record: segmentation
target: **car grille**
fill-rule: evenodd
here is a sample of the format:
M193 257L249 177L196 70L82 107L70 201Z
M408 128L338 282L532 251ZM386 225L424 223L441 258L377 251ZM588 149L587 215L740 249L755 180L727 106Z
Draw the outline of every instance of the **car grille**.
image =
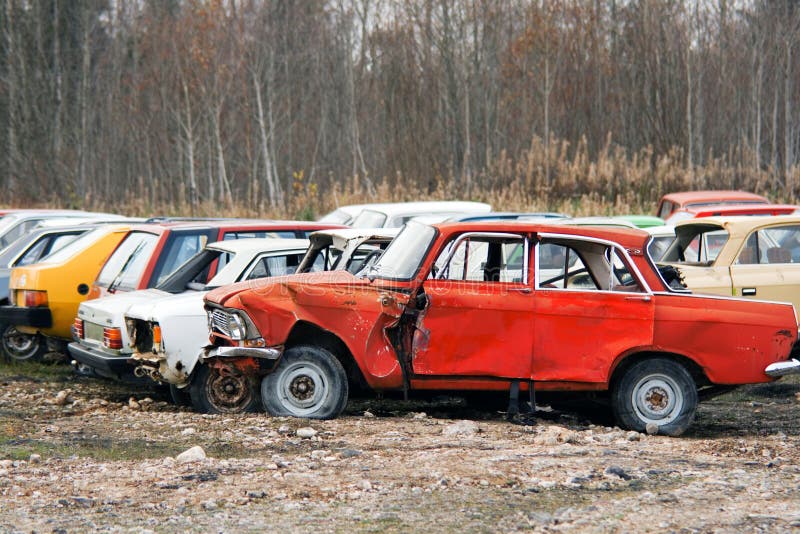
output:
M212 313L212 324L214 329L226 336L230 338L229 314L222 310L215 309Z

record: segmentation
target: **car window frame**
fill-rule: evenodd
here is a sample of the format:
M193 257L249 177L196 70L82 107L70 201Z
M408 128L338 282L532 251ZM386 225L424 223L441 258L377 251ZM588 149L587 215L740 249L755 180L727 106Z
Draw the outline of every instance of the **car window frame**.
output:
M652 289L636 263L630 255L625 247L615 242L599 238L569 234L545 233L537 234L534 249L534 275L533 286L535 291L578 292L582 293L627 295L633 297L653 296ZM544 240L551 240L566 241L571 240L588 242L613 248L617 256L623 258L625 262L641 287L642 291L633 293L626 291L614 290L612 286L608 289L564 288L555 288L541 287L538 275L539 269L539 247ZM583 263L588 265L577 249L576 252ZM591 272L587 265L587 270L594 279L595 273Z
M517 285L529 286L530 278L529 274L530 268L530 236L526 233L500 232L467 232L460 234L450 241L446 243L440 248L443 253L446 247L451 247L442 265L447 265L453 258L462 242L468 239L478 238L482 237L486 238L503 239L521 239L523 246L523 254L522 281L517 282L513 281L498 281L453 279L440 278L438 272L432 279L430 276L437 261L438 257L431 263L431 267L426 277L426 281L434 280L438 283L447 282L477 284L483 283Z

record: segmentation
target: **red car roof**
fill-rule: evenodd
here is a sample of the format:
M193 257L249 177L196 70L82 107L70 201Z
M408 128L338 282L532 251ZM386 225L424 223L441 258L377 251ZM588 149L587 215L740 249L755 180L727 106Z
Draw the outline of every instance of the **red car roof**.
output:
M696 218L714 216L755 215L785 215L792 214L800 210L800 206L784 204L725 204L727 205L707 206L689 206L683 210L694 214Z
M517 232L521 230L538 234L542 233L583 236L615 242L627 248L642 248L650 236L647 232L637 229L620 227L578 226L547 224L539 222L511 221L484 221L482 222L443 223L432 225L444 232L452 233L461 231L500 232Z
M748 192L731 190L707 190L703 191L699 191L677 192L665 194L661 200L668 200L682 206L692 203L700 202L723 201L735 201L739 200L746 201L758 201L766 203L770 201L763 196Z

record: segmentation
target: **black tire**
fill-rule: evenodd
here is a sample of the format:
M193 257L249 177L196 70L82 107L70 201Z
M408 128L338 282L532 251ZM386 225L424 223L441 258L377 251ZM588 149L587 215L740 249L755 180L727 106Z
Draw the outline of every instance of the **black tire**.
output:
M204 363L197 365L192 381L188 389L191 404L196 411L203 413L232 414L258 411L261 405L256 379L236 372L221 374L219 370Z
M698 401L697 387L692 377L685 367L674 361L660 358L654 358L635 363L628 369L612 389L612 407L616 421L623 428L644 432L648 424L657 424L659 434L677 436L686 431L694 419Z
M332 353L323 348L311 346L295 346L286 350L275 370L263 378L261 384L261 395L264 408L272 416L290 416L314 419L331 419L339 415L344 409L347 403L349 390L347 376L343 366Z
M183 388L179 388L173 384L169 384L169 391L171 399L174 404L178 406L192 406L191 396L188 387Z
M14 325L4 324L0 326L1 331L0 346L3 356L6 360L12 362L35 361L41 361L44 354L48 352L46 340L40 334L25 334L18 331Z

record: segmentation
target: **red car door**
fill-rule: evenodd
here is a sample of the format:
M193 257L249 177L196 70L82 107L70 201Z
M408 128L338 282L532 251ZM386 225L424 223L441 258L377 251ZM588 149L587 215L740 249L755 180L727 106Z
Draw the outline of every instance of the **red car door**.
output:
M533 291L528 279L529 248L526 236L511 234L472 233L460 236L443 249L431 276L422 286L429 303L418 320L412 351L412 374L426 376L527 378L530 374L533 343Z
M543 239L536 249L537 264L534 296L536 303L534 324L535 337L532 379L538 381L604 382L616 357L634 348L652 346L653 340L654 301L651 293L625 252L618 246L594 240L565 237Z

